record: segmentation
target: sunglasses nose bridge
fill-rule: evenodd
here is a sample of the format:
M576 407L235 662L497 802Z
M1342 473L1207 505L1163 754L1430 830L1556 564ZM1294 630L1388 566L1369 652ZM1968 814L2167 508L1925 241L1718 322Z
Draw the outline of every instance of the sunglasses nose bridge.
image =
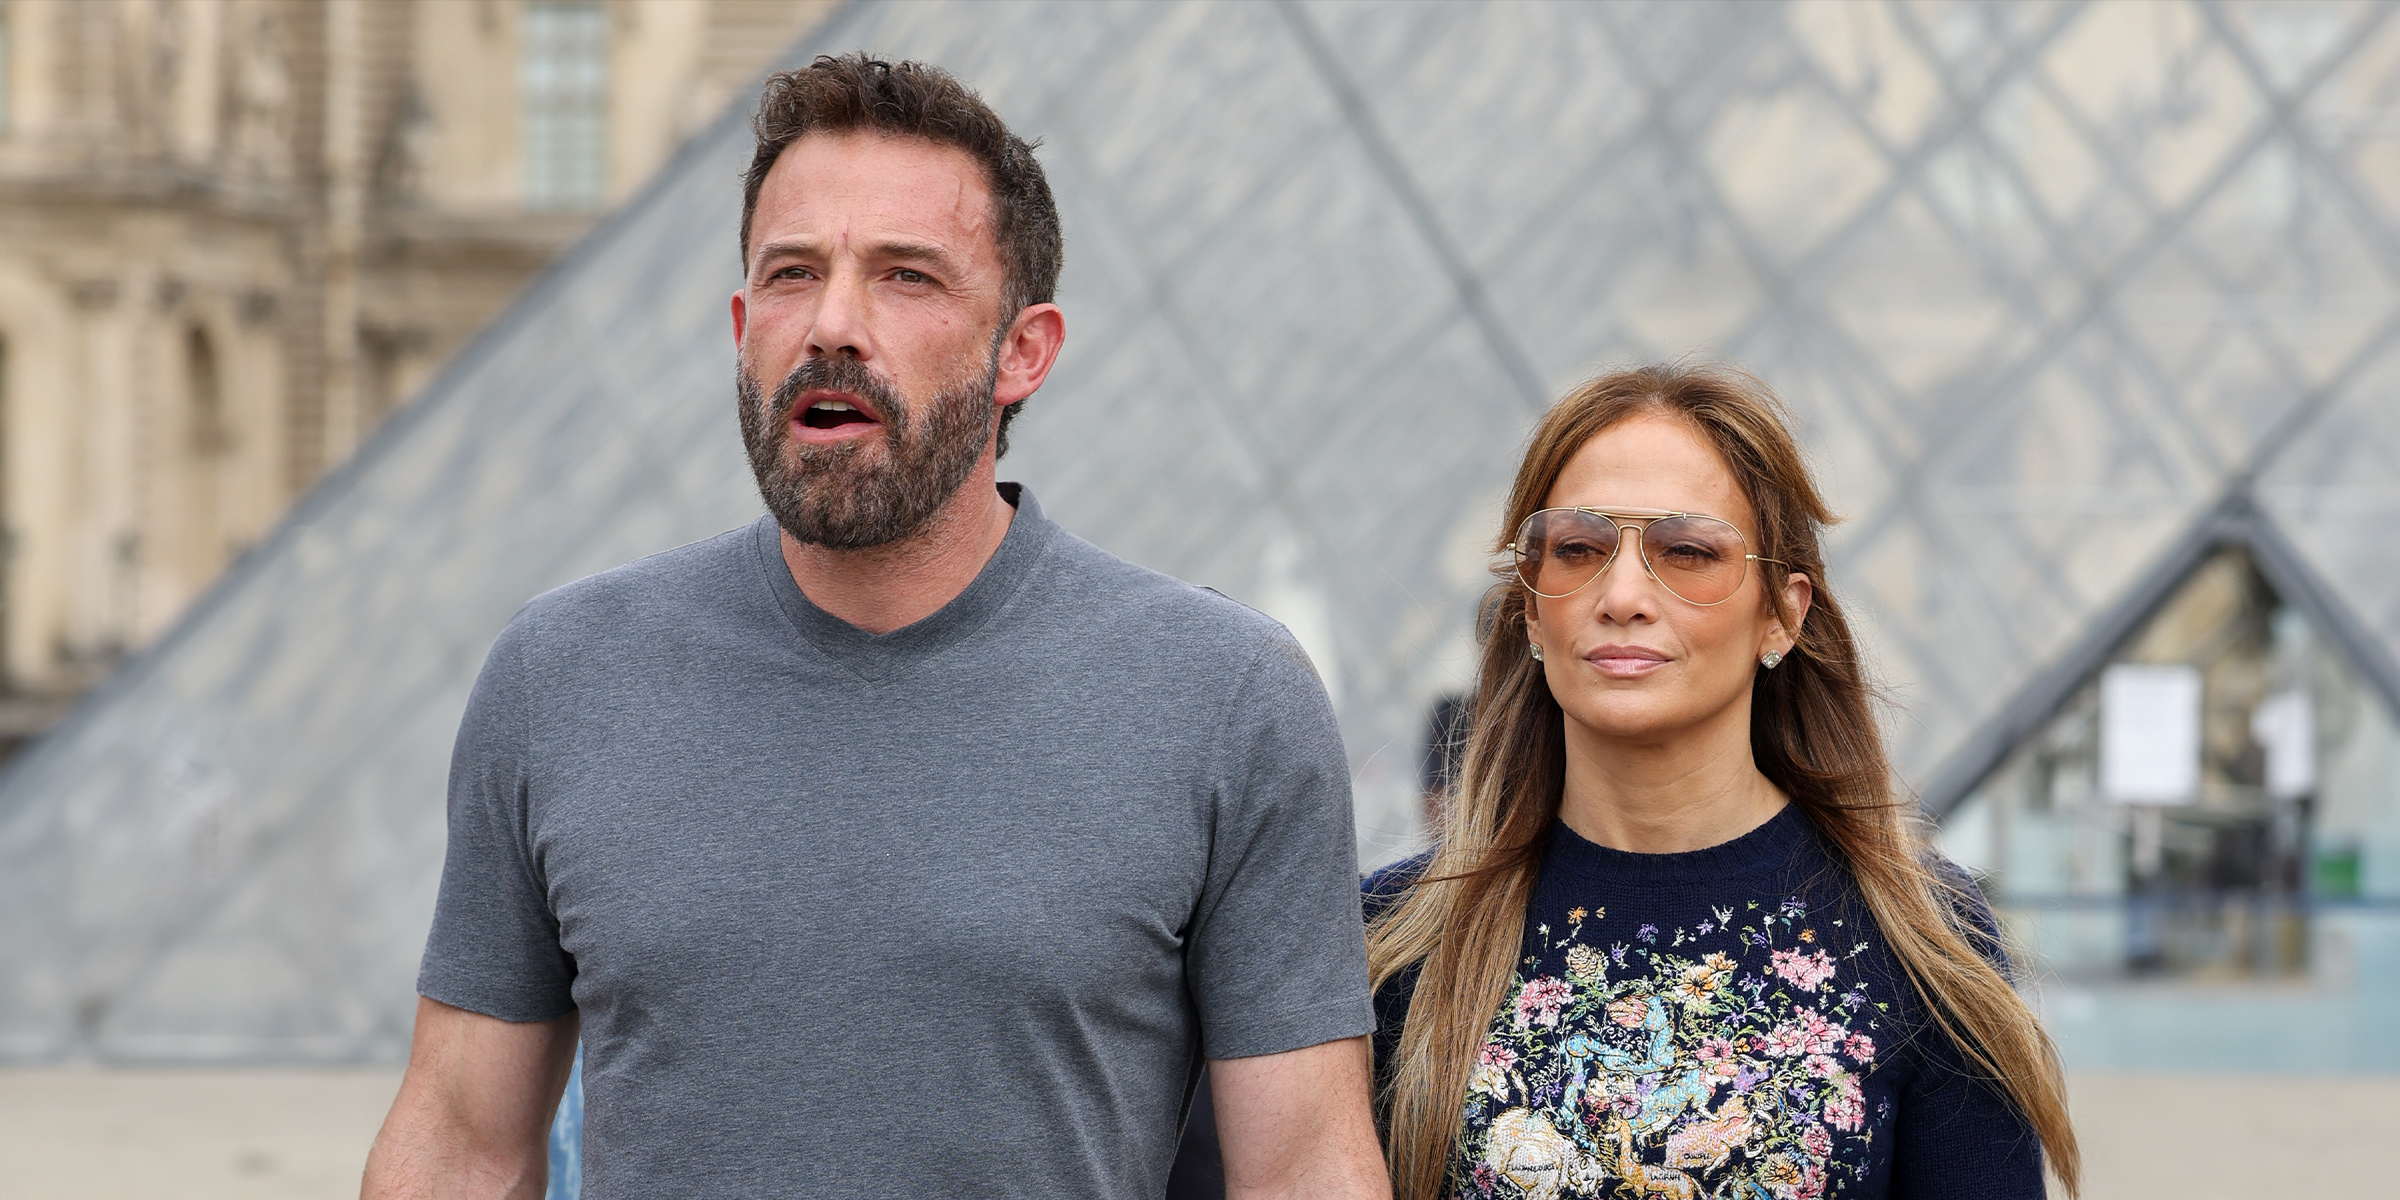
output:
M1608 557L1584 585L1588 586L1605 578L1616 563L1626 558L1625 551L1629 545L1634 549L1633 557L1646 575L1663 586L1649 560L1646 549L1642 544L1646 525L1629 524L1625 519L1614 517L1600 517L1610 523L1615 543Z
M1618 518L1600 517L1610 523L1615 542L1608 556L1592 574L1575 589L1581 591L1604 580L1616 564L1627 557L1624 552L1630 543L1634 550L1633 559L1638 562L1644 574L1664 586L1651 566L1646 551L1641 545L1644 527L1628 524Z

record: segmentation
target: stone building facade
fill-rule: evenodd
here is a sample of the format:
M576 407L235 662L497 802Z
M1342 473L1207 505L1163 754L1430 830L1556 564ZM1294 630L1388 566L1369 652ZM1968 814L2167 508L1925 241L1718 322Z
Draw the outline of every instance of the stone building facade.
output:
M686 134L742 92L769 58L834 6L828 0L0 0L0 744L14 744L169 624L312 483L336 465L547 261L656 170Z

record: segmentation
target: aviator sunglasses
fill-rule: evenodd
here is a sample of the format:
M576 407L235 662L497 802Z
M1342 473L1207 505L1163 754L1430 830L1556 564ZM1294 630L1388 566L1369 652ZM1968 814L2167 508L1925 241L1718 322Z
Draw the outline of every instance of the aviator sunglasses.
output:
M1557 599L1574 594L1605 572L1623 545L1621 534L1628 529L1637 534L1640 560L1648 574L1674 596L1697 606L1715 606L1732 597L1744 583L1752 561L1789 565L1748 552L1746 539L1734 525L1718 517L1682 512L1549 507L1529 515L1506 548L1513 554L1519 580L1538 597Z

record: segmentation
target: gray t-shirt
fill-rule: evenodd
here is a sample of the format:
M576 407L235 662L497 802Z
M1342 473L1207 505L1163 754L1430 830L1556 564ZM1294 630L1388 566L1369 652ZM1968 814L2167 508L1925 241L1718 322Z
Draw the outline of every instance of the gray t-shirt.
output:
M1251 609L1113 557L1046 521L1030 494L1003 484L1019 506L1003 544L968 589L931 618L874 636L816 609L789 577L772 519L572 584L529 602L492 648L461 727L450 778L448 859L418 988L431 999L515 1022L579 1012L586 1056L585 1197L917 1196L1138 1197L1163 1193L1195 1060L1277 1053L1371 1031L1345 754L1321 684L1289 633Z

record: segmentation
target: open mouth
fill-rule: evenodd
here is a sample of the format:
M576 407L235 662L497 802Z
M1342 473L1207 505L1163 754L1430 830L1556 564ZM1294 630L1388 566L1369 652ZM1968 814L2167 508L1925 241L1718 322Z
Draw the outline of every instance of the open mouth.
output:
M875 424L875 417L845 401L827 398L812 402L798 414L801 425L816 429L832 429L860 423Z

